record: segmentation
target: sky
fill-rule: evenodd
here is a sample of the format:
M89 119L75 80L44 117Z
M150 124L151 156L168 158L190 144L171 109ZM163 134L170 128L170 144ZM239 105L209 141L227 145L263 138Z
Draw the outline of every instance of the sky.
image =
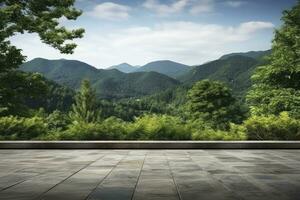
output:
M28 60L38 57L49 59L70 59L83 61L98 68L105 68L125 62L134 65L141 65L158 60L170 60L189 65L198 65L218 58L227 53L253 51L270 49L275 27L280 27L282 11L291 8L298 0L76 0L75 7L82 10L83 14L75 21L69 21L63 18L58 21L68 28L85 28L84 38L74 40L78 45L73 55L65 55L41 42L37 34L19 34L10 39L13 44L22 49Z

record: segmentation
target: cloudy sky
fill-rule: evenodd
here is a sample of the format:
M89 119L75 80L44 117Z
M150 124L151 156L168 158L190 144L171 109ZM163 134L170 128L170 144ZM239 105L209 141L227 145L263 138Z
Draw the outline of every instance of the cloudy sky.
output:
M223 54L235 52L241 52L253 50L265 50L270 48L273 35L274 28L279 27L281 23L280 19L282 11L295 5L296 0L77 0L76 7L83 11L83 15L76 21L67 21L61 18L61 23L70 28L84 28L86 32L84 38L75 41L79 45L73 55L64 55L40 42L37 35L33 34L18 35L11 39L13 43L24 50L24 54L28 56L28 60L38 57L50 59L58 59L63 58L80 60L99 68L104 68L125 62L135 65L142 65L155 60L171 60L190 65L195 65L219 58Z

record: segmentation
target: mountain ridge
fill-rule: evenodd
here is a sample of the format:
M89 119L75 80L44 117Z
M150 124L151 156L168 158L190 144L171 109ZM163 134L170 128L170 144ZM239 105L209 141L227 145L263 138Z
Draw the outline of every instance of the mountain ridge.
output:
M176 62L168 60L160 60L156 61L150 62L145 65L138 68L135 72L147 72L154 71L168 76L176 79L178 77L184 74L190 70L190 66L186 65Z
M43 74L46 78L56 82L59 84L67 86L75 90L79 88L82 80L86 79L90 80L92 87L96 89L97 95L104 98L118 98L133 97L151 94L163 90L174 87L179 84L179 81L158 73L140 72L139 75L134 75L137 73L124 73L116 69L98 69L81 61L71 60L50 60L41 58L37 58L23 64L20 68L21 70L29 72L37 72ZM155 81L149 81L151 80L157 80Z
M122 63L120 64L111 66L111 67L106 68L107 70L112 69L116 69L122 72L127 73L131 73L138 69L138 67L133 66L127 63Z

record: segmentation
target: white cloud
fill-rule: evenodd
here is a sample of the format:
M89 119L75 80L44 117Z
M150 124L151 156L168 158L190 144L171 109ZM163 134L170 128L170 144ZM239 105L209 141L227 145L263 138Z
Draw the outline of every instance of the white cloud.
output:
M194 14L198 14L212 12L214 9L215 0L176 0L172 3L168 4L160 3L163 1L161 0L146 0L143 5L144 7L157 13L158 14L163 16L171 14L178 13L186 9L189 10L190 13Z
M163 4L158 0L146 0L143 5L146 8L150 10L154 11L160 15L166 15L179 12L183 10L187 5L189 1L190 0L177 0L173 3L169 5L167 4Z
M129 12L131 8L127 6L114 3L110 2L104 2L106 3L99 4L94 7L92 11L88 12L89 15L100 19L113 20L121 20L128 19L130 15L129 16Z
M274 26L275 25L269 22L251 21L253 22L249 22L243 23L239 26L238 30L240 34L251 34L262 29L268 29L276 27Z
M215 1L213 0L195 0L193 5L190 10L190 13L194 14L198 14L207 13L214 11L215 3Z
M237 8L245 4L246 2L245 1L231 0L232 1L227 1L224 3L228 6L235 8Z
M51 59L59 58L74 59L80 60L101 68L124 62L130 63L134 65L141 65L151 61L163 59L168 59L192 65L201 63L216 59L223 54L236 51L241 51L265 49L270 47L271 38L266 38L261 42L252 42L257 40L256 35L261 31L267 30L271 32L274 26L271 22L256 21L246 22L234 27L215 24L203 24L191 22L179 21L158 24L152 27L146 26L140 26L117 30L112 30L106 33L94 31L90 32L88 29L84 38L77 41L78 46L73 55L61 55L55 50L45 45L40 43L37 36L28 35L18 36L13 39L13 43L24 50L25 55L28 55L29 59L36 57L43 57Z

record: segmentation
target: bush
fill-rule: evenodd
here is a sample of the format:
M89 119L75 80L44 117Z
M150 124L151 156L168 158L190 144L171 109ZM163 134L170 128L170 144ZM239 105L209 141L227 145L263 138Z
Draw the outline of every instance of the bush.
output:
M42 118L38 117L28 118L21 118L10 116L8 117L1 117L0 120L0 139L5 140L27 140L34 139L41 135L46 134L48 130L47 125Z
M200 120L196 120L198 121L189 122L189 126L192 133L192 139L195 140L233 140L231 141L238 140L245 140L247 139L244 128L242 126L236 125L231 123L228 131L219 130L211 128L211 127L206 125L205 123Z
M46 119L47 124L49 129L55 131L62 131L67 129L68 124L70 124L70 120L67 115L63 113L60 111L57 110L47 116Z
M128 133L126 139L152 140L187 140L191 139L191 134L189 130L186 126L183 121L176 117L165 115L145 115L135 119L134 123L130 124L127 128Z
M300 138L300 121L290 117L287 112L283 112L278 116L273 115L267 116L254 116L245 121L244 124L245 129L247 136L248 134L248 139L253 140L299 140Z
M125 135L126 135L125 128L125 122L117 118L112 117L107 119L100 123L87 123L83 122L71 124L66 131L65 131L61 133L52 133L52 137L49 138L55 139L57 138L61 140L117 140L124 139Z

